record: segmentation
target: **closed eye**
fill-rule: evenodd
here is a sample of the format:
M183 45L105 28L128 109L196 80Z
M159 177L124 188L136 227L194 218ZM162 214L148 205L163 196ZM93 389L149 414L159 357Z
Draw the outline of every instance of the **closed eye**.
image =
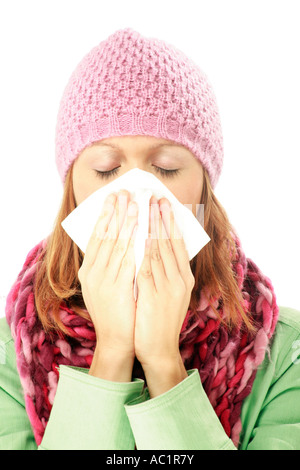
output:
M173 177L179 173L181 171L178 169L169 170L158 167L155 167L156 171L162 175L168 177Z
M156 172L166 177L173 177L178 174L181 171L178 169L169 170L154 166L156 170ZM103 179L107 179L113 176L118 174L118 171L120 167L116 167L115 169L109 171L105 171L95 170L97 175Z
M118 173L118 171L119 167L118 167L114 169L109 171L105 171L95 170L97 175L98 176L104 179L107 179L114 175Z

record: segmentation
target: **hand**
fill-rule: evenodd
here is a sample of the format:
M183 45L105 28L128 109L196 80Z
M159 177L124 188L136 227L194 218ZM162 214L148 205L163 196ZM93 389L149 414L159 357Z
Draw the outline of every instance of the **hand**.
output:
M181 234L176 225L173 213L170 209L170 203L166 198L160 199L160 206L153 197L150 201L150 225L151 235L146 244L144 259L137 277L138 294L137 301L135 332L135 353L143 368L146 375L155 369L165 367L168 371L181 369L182 379L187 376L181 360L179 349L179 337L182 325L188 310L191 294L195 281L190 266L188 254Z
M94 325L97 341L96 349L90 371L91 374L106 378L110 375L111 380L131 380L131 374L134 358L134 331L136 304L134 299L133 286L135 271L135 265L133 248L137 221L137 214L138 206L134 201L130 202L136 209L135 216L130 210L128 203L130 199L130 194L124 190L117 195L111 194L106 200L102 211L88 244L83 262L78 274L82 289L83 298ZM113 361L117 364L119 371L113 370ZM126 362L127 370L123 367Z

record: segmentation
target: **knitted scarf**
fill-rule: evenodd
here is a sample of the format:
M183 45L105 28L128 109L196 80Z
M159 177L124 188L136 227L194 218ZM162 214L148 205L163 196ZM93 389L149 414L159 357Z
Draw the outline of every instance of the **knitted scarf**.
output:
M180 350L186 369L198 368L203 387L225 431L237 447L241 431L240 411L243 401L250 393L257 369L262 362L268 349L278 319L278 307L271 282L251 260L245 258L238 239L236 239L237 257L233 265L241 292L258 328L254 336L249 335L246 331L237 329L230 332L215 314L208 300L208 294L205 289L201 290L199 305L196 312L188 309L180 335ZM15 344L18 370L24 393L26 410L32 426L37 446L41 443L53 404L59 378L58 365L68 365L89 368L91 364L95 347L95 332L92 323L75 313L63 301L60 311L60 317L68 332L68 336L57 332L49 334L44 331L36 311L33 289L35 274L46 244L44 240L30 251L22 269L7 298L6 316ZM145 378L140 365L136 360L133 371L133 377ZM215 299L215 305L222 319L222 299Z

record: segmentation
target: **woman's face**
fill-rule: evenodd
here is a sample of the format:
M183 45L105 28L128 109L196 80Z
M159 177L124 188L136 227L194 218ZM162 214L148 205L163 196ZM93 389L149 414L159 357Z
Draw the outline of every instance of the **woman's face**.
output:
M196 217L197 211L197 206L200 202L203 184L203 172L202 165L187 148L171 141L154 137L153 136L126 136L106 138L84 149L74 163L73 172L73 184L75 199L77 205L98 189L104 186L130 170L136 168L152 173L168 188L181 203L188 206ZM107 172L105 175L100 172Z

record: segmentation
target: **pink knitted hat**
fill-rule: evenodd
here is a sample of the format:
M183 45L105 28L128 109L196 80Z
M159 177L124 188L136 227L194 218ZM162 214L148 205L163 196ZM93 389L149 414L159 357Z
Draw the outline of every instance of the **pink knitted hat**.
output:
M78 65L72 74L63 94L58 113L56 129L56 163L63 183L70 166L84 148L93 143L112 136L135 135L146 135L171 140L184 146L190 150L208 172L213 189L217 182L221 171L223 159L223 140L220 119L214 93L207 77L194 62L173 46L155 38L147 38L130 28L117 31L91 50Z

